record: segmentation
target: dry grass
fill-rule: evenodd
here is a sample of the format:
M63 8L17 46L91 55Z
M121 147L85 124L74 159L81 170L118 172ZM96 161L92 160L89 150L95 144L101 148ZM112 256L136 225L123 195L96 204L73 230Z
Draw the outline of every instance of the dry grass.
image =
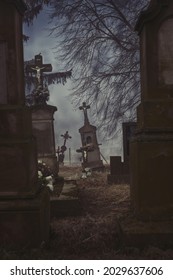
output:
M107 183L107 172L100 173L95 171L90 178L84 179L80 179L81 171L81 167L60 167L59 175L73 179L77 179L79 190L79 194L83 210L78 216L72 217L74 216L58 219L54 219L51 224L51 238L49 243L37 249L15 251L11 252L4 250L0 250L0 258L3 259L77 259L108 259L169 259L173 259L173 250L169 249L157 248L149 246L141 249L132 247L127 247L122 244L121 239L122 235L121 228L119 221L131 220L129 189L128 185L116 185L109 186Z

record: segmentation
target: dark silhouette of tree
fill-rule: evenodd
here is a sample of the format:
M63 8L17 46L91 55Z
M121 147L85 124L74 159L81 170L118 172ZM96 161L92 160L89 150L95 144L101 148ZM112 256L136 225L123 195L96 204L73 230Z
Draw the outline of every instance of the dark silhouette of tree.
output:
M116 133L117 124L123 121L134 120L136 114L135 109L140 100L140 74L139 51L139 43L138 36L134 30L135 24L140 12L147 7L149 0L54 0L49 1L34 1L43 6L43 4L50 5L51 33L57 40L57 45L58 59L60 63L65 63L67 69L73 69L73 82L74 86L71 94L74 105L78 106L84 101L90 104L95 120L102 131L108 136L112 136ZM32 20L31 15L28 22ZM36 8L35 16L38 10Z
M29 25L33 23L34 18L38 17L37 16L41 11L44 7L45 6L49 6L51 1L52 0L26 0L23 2L25 2L27 7L27 11L25 12L24 19L24 23L28 24Z

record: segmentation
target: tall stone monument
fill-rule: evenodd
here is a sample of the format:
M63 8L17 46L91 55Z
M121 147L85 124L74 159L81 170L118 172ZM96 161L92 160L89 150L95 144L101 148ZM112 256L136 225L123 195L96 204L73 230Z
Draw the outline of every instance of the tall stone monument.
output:
M43 72L52 72L52 64L43 64L43 58L41 54L37 54L39 55L35 55L35 63L26 66L26 71L28 74L35 75L34 85L35 87L30 97L32 100L31 106L32 116L32 122L33 134L36 138L37 142L37 148L38 160L40 160L50 167L55 178L58 176L58 164L56 154L55 144L54 121L54 114L56 110L57 112L57 107L47 104L46 102L49 98L49 92L47 87L44 83L43 78Z
M88 117L87 110L91 107L84 102L83 101L83 105L78 108L81 110L83 110L84 114L84 126L82 126L79 130L79 132L81 136L82 147L76 151L82 153L82 157L83 161L82 164L83 168L89 167L90 168L94 170L95 169L103 169L104 167L103 163L100 157L100 151L97 139L96 131L97 129L96 127L90 124Z
M23 0L1 0L0 3L0 97L0 167L0 176L1 180L0 187L0 246L16 246L39 246L43 241L47 241L49 237L49 194L47 189L40 189L37 180L38 176L37 166L36 145L35 140L32 135L32 125L31 116L29 108L25 106L24 83L23 58L22 25L22 17L26 8Z
M131 164L131 195L134 211L137 217L148 220L167 219L173 216L173 159L173 33L172 29L173 25L173 0L152 0L148 9L142 13L136 25L136 29L140 37L141 67L141 85L142 89L141 96L141 103L137 109L137 131L131 143L131 154L130 158Z

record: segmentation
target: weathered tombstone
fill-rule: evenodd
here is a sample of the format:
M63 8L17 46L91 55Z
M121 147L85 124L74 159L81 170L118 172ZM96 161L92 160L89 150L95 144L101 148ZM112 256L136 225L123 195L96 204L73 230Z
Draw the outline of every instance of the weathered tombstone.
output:
M141 14L137 23L136 28L140 36L141 56L141 79L142 83L141 102L137 109L137 131L131 143L131 154L130 158L131 164L131 196L135 215L142 219L150 220L159 219L157 220L173 218L173 174L172 170L173 164L173 34L172 30L173 22L173 0L165 1L153 0L147 10Z
M129 160L130 154L130 140L133 135L136 128L136 122L124 122L122 125L123 145L123 161L121 160L121 156L110 156L110 174L108 174L107 179L109 184L129 184L130 182Z
M39 246L43 241L47 241L49 237L49 194L47 189L40 189L38 183L36 148L35 141L32 135L32 127L31 116L29 108L25 106L24 85L23 56L22 27L22 17L26 8L23 0L15 0L13 1L5 0L0 2L0 61L1 65L0 84L0 165L0 176L1 180L0 187L0 246L18 246L16 247Z
M33 134L36 138L37 142L37 148L38 160L42 161L51 169L55 179L58 175L58 166L56 154L55 144L54 121L54 114L56 110L57 112L57 107L47 104L46 102L49 96L47 86L43 82L43 72L52 72L52 64L43 64L43 59L41 54L35 56L35 64L31 64L26 66L26 72L30 74L34 73L35 77L35 88L32 94L33 99L33 103L31 107L32 115L32 122Z
M100 152L98 142L97 143L96 127L90 124L88 117L87 110L88 109L91 107L84 102L83 101L83 105L78 108L81 110L83 110L84 114L84 126L79 129L79 133L81 134L81 138L82 146L81 148L77 150L77 152L81 152L83 161L82 164L83 168L90 167L88 168L95 169L103 169L104 167L103 163L100 157Z

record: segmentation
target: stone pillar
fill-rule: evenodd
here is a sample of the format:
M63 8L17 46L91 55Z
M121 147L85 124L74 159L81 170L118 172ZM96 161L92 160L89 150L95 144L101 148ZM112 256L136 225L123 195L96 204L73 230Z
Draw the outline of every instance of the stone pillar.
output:
M57 111L57 107L45 104L46 105L36 105L31 107L32 115L32 123L33 133L37 140L37 151L38 159L43 161L44 162L50 167L53 172L54 176L57 177L58 175L58 164L56 154L55 142L54 125L54 112Z
M0 167L0 177L1 181L0 186L0 246L20 247L21 246L39 246L43 241L47 241L49 237L49 194L47 189L40 190L37 181L37 167L36 146L34 138L32 136L32 123L30 109L25 106L24 85L23 56L22 27L22 17L26 7L22 0L5 0L0 2L0 62L1 66L0 75Z
M148 220L163 219L167 219L173 216L173 173L172 169L173 165L173 34L172 30L173 22L173 1L166 1L152 0L148 10L142 13L137 23L136 28L140 37L141 61L141 103L137 109L137 131L131 143L131 195L134 211L137 217Z

